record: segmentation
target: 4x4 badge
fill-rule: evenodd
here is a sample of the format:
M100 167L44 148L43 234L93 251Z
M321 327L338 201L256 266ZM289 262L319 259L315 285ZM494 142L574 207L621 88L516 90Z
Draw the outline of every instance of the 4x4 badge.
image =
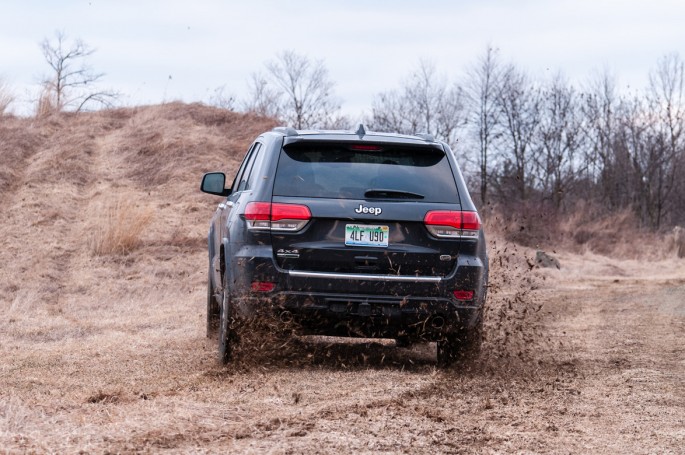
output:
M290 250L286 249L278 249L276 253L277 257L288 258L298 258L300 257L299 252L299 250L295 249Z
M354 210L356 213L361 214L361 213L368 214L372 214L376 216L380 215L382 213L382 209L378 207L367 207L360 204L359 207Z

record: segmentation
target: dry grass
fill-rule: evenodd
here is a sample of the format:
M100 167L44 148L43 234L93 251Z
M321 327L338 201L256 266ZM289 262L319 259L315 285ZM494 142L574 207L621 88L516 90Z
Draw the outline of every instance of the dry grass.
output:
M235 169L246 152L245 146L260 132L272 128L275 124L272 120L250 116L241 115L225 110L210 108L198 104L188 105L173 103L151 109L141 110L114 136L116 149L112 151L123 164L124 177L146 190L170 183L175 184L188 181L205 171L215 169L225 169L227 165ZM130 167L128 163L136 163Z
M128 254L140 246L143 232L153 220L154 212L150 207L138 207L132 201L117 197L114 202L108 203L102 210L98 210L90 241L90 248L93 254L97 255L118 254Z
M50 116L58 113L61 109L56 100L54 92L50 88L45 88L41 92L37 101L36 106L35 114L36 118L42 118Z
M523 205L519 207L496 208L485 217L486 231L509 241L532 248L551 250L568 250L579 254L592 253L626 259L662 260L673 256L675 251L672 232L655 232L640 226L632 212L628 209L615 213L607 213L604 209L585 203L580 203L567 214L560 215L541 207Z
M21 119L10 117L4 117L0 121L0 202L13 194L12 189L23 183L20 179L28 164L28 160L39 151L44 142L40 129Z

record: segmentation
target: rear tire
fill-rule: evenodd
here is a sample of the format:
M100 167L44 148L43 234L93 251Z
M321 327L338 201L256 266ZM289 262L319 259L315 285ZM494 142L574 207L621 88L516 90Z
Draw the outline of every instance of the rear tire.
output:
M214 295L211 280L211 275L208 275L207 294L207 310L206 333L207 338L211 339L216 338L219 330L220 316L220 307ZM211 267L210 272L211 274Z
M224 289L222 304L220 308L220 312L218 344L218 356L220 364L226 364L232 359L233 351L238 341L236 333L236 320L232 302L228 289Z

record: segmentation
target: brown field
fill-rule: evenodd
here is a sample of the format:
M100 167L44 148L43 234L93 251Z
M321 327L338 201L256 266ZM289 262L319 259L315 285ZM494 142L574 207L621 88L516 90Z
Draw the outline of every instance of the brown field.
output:
M447 371L436 370L434 344L397 349L392 341L295 338L284 345L266 345L225 368L215 362L215 346L204 337L207 259L204 245L208 221L218 200L198 192L200 174L211 169L233 172L254 135L272 126L271 121L194 105L173 104L40 119L0 118L0 217L0 453L131 453L684 453L685 437L685 260L677 259L666 243L643 254L631 243L619 260L596 254L586 248L557 250L562 270L530 267L535 252L504 241L491 225L491 279L484 348L480 358Z

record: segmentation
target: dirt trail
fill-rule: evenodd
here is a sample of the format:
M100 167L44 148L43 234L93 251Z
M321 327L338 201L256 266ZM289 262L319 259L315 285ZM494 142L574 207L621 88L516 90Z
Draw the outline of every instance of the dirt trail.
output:
M215 348L202 335L202 273L190 277L195 284L190 294L168 293L162 308L153 308L151 299L132 296L93 309L87 301L72 296L69 310L76 318L29 321L15 314L2 335L0 381L0 445L7 449L35 451L205 451L209 452L416 453L532 452L557 453L680 453L685 445L685 352L685 274L681 265L673 262L669 278L640 277L639 269L582 280L547 271L544 287L533 292L528 301L544 305L536 324L539 335L526 352L490 342L482 360L447 372L435 369L433 345L399 349L392 344L323 339L294 340L286 355L264 355L259 362L248 361L222 369L215 363ZM200 252L190 262L204 261Z

